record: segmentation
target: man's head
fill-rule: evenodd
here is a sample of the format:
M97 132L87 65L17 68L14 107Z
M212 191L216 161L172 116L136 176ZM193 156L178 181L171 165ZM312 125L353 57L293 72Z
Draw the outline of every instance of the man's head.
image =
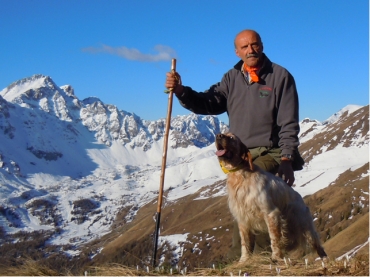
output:
M260 35L256 31L252 30L244 30L236 35L234 42L236 55L244 61L248 66L253 67L260 66L262 61L263 45Z

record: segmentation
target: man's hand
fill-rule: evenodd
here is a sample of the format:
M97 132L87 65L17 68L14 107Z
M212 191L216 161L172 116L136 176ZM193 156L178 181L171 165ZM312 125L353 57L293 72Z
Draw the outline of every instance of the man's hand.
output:
M282 178L290 187L292 186L295 180L294 176L294 172L292 166L291 161L287 160L282 160L280 164L278 172L278 176Z
M165 86L168 90L173 89L173 92L176 94L181 94L183 90L183 87L181 81L181 76L177 73L167 72L166 75L166 79Z

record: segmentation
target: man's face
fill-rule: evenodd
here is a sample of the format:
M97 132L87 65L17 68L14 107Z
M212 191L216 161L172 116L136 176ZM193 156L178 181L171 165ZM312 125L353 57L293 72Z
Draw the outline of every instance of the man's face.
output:
M259 66L261 61L263 50L263 45L259 37L255 32L251 31L244 31L239 33L235 39L235 51L236 55L244 61L248 66L253 67Z

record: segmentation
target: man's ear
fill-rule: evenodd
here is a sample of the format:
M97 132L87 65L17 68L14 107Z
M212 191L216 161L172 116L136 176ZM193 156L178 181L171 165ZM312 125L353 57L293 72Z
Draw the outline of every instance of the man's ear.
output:
M238 51L235 47L235 53L240 59L240 56Z

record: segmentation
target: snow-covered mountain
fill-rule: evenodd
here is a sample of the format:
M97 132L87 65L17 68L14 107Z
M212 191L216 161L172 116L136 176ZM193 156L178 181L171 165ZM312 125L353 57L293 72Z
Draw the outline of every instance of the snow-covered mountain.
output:
M126 205L137 205L138 197L151 198L158 188L159 172L161 162L165 120L147 121L134 114L118 110L116 106L103 104L99 99L92 97L81 101L74 94L74 89L70 85L58 87L49 76L35 75L18 81L0 91L0 195L1 203L0 224L7 232L26 231L55 228L57 226L63 227L63 242L80 240L85 241L103 234L108 231L117 211ZM203 160L213 155L211 148L205 147L212 144L216 134L227 130L227 125L219 121L217 117L192 115L172 117L169 139L168 161L174 166L167 172L176 171L176 165L193 162L183 170L184 174L172 174L178 185L184 183L183 176L187 174L200 179L207 177L200 169ZM90 213L80 216L81 203L92 207Z
M300 142L301 144L309 140L315 136L317 134L326 130L322 130L326 127L332 123L334 123L339 120L342 115L344 114L347 116L361 108L363 106L355 105L347 105L346 107L342 108L342 109L331 116L326 120L322 122L321 122L307 118L306 118L300 122Z
M120 211L127 210L124 222L132 221L139 209L157 197L160 177L165 119L147 121L134 114L119 110L113 105L105 104L97 98L78 99L70 85L58 87L49 76L35 75L18 81L0 91L0 231L9 234L20 231L49 230L53 232L49 242L56 245L69 244L77 246L109 233ZM369 162L369 108L350 105L323 122L305 119L301 123L301 152L307 162L303 170L296 173L296 189L303 197L328 186L343 172L356 169ZM224 186L215 190L214 184L226 178L218 164L213 143L216 134L227 130L227 125L219 121L217 117L190 114L172 118L167 159L165 186L167 201L174 201L202 190L200 198L213 197L226 194ZM310 144L315 139L315 147ZM363 177L368 177L369 171Z

